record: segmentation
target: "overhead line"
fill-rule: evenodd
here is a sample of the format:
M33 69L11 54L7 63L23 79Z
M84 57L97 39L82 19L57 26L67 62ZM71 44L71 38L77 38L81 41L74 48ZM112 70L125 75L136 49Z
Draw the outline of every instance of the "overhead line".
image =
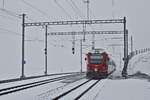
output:
M56 1L58 0L54 0L57 6L62 9L63 13L64 12L71 20L72 18L68 12Z
M12 20L12 21L16 21L12 18L4 15L0 15L1 17Z
M47 22L37 22L29 23L25 23L25 27L29 26L27 27L32 26L36 26L51 25L66 25L81 24L106 24L110 23L108 24L113 23L111 24L115 23L119 23L117 24L122 23L124 23L124 20L122 19L110 19L108 20L84 20L70 21L61 21Z
M13 35L17 35L21 36L22 35L18 33L7 29L3 28L0 27L0 30L6 31L13 34Z
M14 17L18 19L21 19L20 15L15 12L11 11L6 9L0 8L1 11L6 13L8 15ZM33 20L27 17L26 16L27 20L33 21ZM9 18L11 17L6 17L8 18L14 21L14 19ZM4 17L4 15L0 15L0 16Z
M50 18L50 16L45 12L34 6L28 2L27 2L24 0L22 0L22 2L29 6L33 9L34 9L43 15L46 15L44 17L48 16L47 17L49 20Z
M21 16L20 18L18 13L17 15L16 13L9 10L4 9L0 8L0 10L8 14L9 15L14 17L17 18L21 19Z
M71 2L78 11L78 12L80 12L80 13L77 14L82 18L82 15L81 15L82 13L81 13L80 9L78 7L73 0L70 0ZM91 25L89 25L93 31L94 29ZM93 41L94 41L95 36L94 36L94 33L93 33L93 37L92 37L93 38ZM86 2L89 3L89 1ZM88 8L88 10L91 10ZM88 20L89 20L89 17L88 17ZM89 7L89 6L88 7ZM84 17L84 16L83 16ZM94 42L93 43L94 43Z
M79 15L82 19L82 15L84 18L84 16L80 10L77 6L74 1L70 0L71 2L78 11L79 13Z
M123 31L86 31L85 34L123 34ZM82 31L78 31L80 32L51 32L47 34L49 35L81 35L85 33Z
M7 32L9 34L18 36L22 36L23 35L19 33L14 31L10 30L0 27L0 32L2 30L3 31ZM28 40L24 40L27 41L35 41L42 42L42 40L35 38L36 39ZM34 38L32 37L26 36L29 38ZM1 32L0 33L1 34L5 34Z
M69 13L56 1L58 0L54 0L57 5L58 6L59 6L66 15L72 20L73 20L73 19ZM72 28L72 27L71 26L71 28Z
M71 0L67 1L69 0L66 0L71 7L77 16L78 14L81 19L82 17L78 12L77 10L70 1Z

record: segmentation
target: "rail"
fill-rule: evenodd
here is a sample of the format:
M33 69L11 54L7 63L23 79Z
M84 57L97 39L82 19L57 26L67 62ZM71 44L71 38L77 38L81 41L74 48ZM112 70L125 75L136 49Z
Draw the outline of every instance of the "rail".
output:
M0 90L0 96L8 94L19 91L24 90L30 88L31 88L42 85L54 82L59 81L65 79L69 77L72 77L77 75L79 74L74 74L76 75L68 75L55 78L48 79L40 81L28 83L26 84L18 85L14 86L1 89Z

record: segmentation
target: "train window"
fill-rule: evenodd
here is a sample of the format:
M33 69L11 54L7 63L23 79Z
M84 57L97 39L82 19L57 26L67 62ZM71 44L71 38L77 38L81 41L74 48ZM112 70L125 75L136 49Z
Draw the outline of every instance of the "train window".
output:
M90 56L90 63L93 64L100 64L101 62L101 58L102 60L103 56L96 54L94 54Z

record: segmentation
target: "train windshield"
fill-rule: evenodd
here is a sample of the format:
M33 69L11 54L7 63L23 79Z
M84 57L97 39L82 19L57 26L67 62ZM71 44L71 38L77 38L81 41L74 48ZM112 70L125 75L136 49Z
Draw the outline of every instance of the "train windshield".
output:
M102 59L102 55L98 54L92 54L90 57L90 63L93 64L100 64Z

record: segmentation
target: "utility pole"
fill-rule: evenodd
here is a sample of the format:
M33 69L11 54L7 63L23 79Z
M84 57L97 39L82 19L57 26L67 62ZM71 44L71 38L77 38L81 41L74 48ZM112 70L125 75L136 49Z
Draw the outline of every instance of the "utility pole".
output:
M87 20L90 20L90 0L88 0L84 2L87 3ZM92 50L95 49L95 34L93 32L92 37Z
M126 32L127 34L126 27L126 17L124 17L124 61L127 57L127 45Z
M45 75L47 75L47 24L45 27Z
M92 38L92 50L96 49L95 48L95 33L93 31Z
M80 41L80 67L81 67L80 71L82 72L82 38Z
M88 0L87 1L87 20L89 20L89 5L90 1Z
M85 0L87 1L84 1L84 3L87 3L87 20L89 20L89 0ZM84 34L83 41L85 41L85 34L86 28L86 24L83 24L83 30Z
M85 43L85 39L86 29L86 24L83 24L83 40Z
M24 27L25 19L25 14L22 14L22 73L21 78L24 78L25 77L24 72L24 66L25 62L24 57L24 49L25 45L24 47L25 37L25 25Z
M126 30L126 17L124 17L124 59L123 57L124 62L124 66L122 72L122 76L126 78L127 76L127 68L129 60L128 55L128 30Z
M112 17L114 18L115 17L114 8L114 0L112 0Z
M89 5L90 1L88 0L87 0L83 2L87 4L87 20L89 20Z
M2 7L4 10L5 0L3 0L3 5Z
M121 62L122 61L121 52L119 53L120 59L120 69L122 65Z
M131 54L133 51L133 39L131 35Z
M72 43L72 52L74 55L75 51L75 34L76 33L72 32L72 40L73 38Z

